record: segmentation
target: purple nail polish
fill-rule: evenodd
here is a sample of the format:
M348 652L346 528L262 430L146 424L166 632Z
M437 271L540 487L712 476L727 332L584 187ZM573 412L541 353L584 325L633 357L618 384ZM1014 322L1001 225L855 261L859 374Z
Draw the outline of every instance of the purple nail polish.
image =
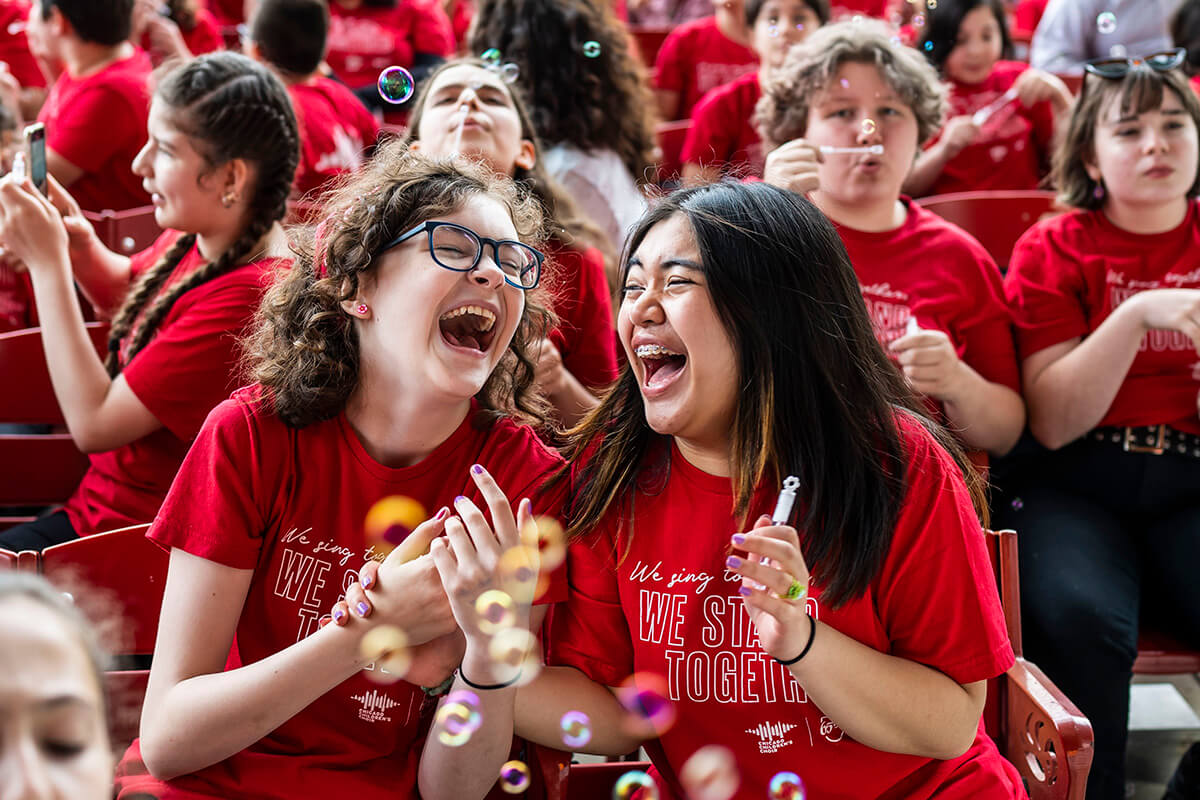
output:
M364 589L369 589L373 583L373 581L369 575L362 575L360 578L360 583Z
M729 556L726 562L727 566L731 568L735 568L739 567L743 563L742 559L735 556Z
M340 622L345 616L345 612L340 609L338 609L333 612L333 620Z
M474 464L471 469L474 474L481 475L485 472L482 466L478 464Z
M733 544L739 546L744 545L746 538L744 534L738 533L732 536L732 540Z
M466 500L465 496L460 495L455 498L454 503L456 505L462 502L466 501Z
M742 596L746 597L751 596L752 592L748 587L742 586L744 587L739 588L738 593Z
M369 608L365 602L361 601L356 604L356 609L360 616L365 616Z

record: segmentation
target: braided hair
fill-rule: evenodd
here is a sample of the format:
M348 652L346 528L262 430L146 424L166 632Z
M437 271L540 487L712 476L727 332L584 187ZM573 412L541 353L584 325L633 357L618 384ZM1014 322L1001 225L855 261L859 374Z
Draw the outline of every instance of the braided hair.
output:
M112 321L106 367L112 378L149 343L177 300L187 292L240 266L271 228L284 217L299 157L299 137L297 124L286 89L266 68L242 55L224 51L204 55L169 71L158 84L156 98L170 107L175 125L187 136L212 170L238 157L257 167L252 183L251 219L231 246L216 259L206 263L162 292L163 285L197 240L194 233L181 236L154 265L139 277ZM129 336L123 359L120 353L125 336Z

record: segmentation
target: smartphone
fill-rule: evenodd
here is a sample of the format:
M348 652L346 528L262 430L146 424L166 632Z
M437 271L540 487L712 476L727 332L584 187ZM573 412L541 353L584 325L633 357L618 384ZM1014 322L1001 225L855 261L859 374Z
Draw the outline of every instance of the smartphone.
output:
M27 126L24 131L24 136L28 150L30 179L43 195L48 194L46 156L45 125L39 122Z

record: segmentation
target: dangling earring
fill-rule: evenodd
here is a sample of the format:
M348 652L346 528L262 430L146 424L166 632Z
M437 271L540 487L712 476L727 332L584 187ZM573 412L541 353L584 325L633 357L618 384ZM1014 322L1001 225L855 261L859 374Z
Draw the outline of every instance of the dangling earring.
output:
M1106 190L1103 184L1103 178L1097 182L1092 193L1094 199L1098 201L1104 199L1106 195Z
M359 315L364 316L368 313L369 309L365 303L359 303L356 307L356 311Z

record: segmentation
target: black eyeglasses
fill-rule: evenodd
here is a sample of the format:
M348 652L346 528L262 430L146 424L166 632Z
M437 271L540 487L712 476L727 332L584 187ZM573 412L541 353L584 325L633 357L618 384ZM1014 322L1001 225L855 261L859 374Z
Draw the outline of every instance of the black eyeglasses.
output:
M524 290L534 289L538 284L544 256L541 252L520 242L507 240L496 240L480 236L469 228L450 222L429 220L419 224L388 243L381 251L385 251L402 243L422 232L427 232L430 252L435 263L448 270L459 272L469 272L478 266L485 245L492 247L494 260L503 273L506 283Z
M1112 58L1096 59L1086 62L1084 66L1087 73L1108 79L1121 79L1136 67L1143 65L1159 73L1165 73L1180 67L1187 57L1187 51L1184 47L1158 52L1138 58Z

